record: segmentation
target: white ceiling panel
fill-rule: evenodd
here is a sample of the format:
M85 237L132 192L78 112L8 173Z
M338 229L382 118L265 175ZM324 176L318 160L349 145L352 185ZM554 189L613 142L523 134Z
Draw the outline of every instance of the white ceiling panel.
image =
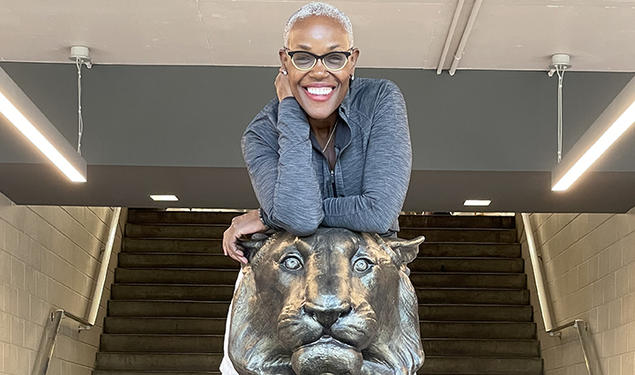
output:
M278 64L277 51L280 46L283 25L290 14L306 1L116 0L105 1L99 0L0 0L0 61L41 62L68 62L68 47L79 44L91 47L93 60L96 64L219 65L273 66ZM573 70L610 71L635 71L635 1L597 0L518 0L484 0L458 69L545 70L551 54L559 52L572 54ZM356 42L361 51L359 67L412 68L436 68L456 5L458 0L384 1L331 1L351 17L354 26ZM445 66L449 65L473 3L467 0Z
M547 67L551 62L551 55L558 53L566 53L570 55L574 71L635 71L635 1L593 1L585 0L547 1L525 1L485 0L481 8L464 56L460 63L460 68L504 70L510 69L521 70L534 70Z

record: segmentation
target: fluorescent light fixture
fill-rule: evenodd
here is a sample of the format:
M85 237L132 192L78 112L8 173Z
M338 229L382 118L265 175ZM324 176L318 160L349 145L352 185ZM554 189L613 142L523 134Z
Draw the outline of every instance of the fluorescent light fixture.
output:
M178 198L174 195L150 195L151 198L156 201L178 201Z
M552 174L552 191L565 191L599 158L603 155L608 148L635 123L635 78L633 78L615 98L578 141L556 167Z
M4 70L0 67L0 113L32 143L65 175L73 182L86 182L86 162L50 122Z
M491 200L465 200L464 205L467 206L489 206L491 202Z

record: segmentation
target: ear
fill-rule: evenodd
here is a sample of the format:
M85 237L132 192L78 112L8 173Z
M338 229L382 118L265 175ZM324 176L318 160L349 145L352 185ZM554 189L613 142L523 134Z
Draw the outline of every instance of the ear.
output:
M416 257L418 253L419 249L419 245L425 240L425 236L419 236L409 240L398 238L384 238L385 243L393 249L398 255L403 264L408 264L413 261Z
M239 240L238 243L243 250L245 256L250 262L255 255L266 242L270 237L263 233L256 233L252 235L251 239L247 240Z
M282 67L283 65L286 69L286 64L288 57L287 53L286 53L284 48L280 48L279 51L279 57L281 65Z
M354 48L351 57L351 69L350 73L354 75L355 71L355 67L359 56L359 50L358 48Z

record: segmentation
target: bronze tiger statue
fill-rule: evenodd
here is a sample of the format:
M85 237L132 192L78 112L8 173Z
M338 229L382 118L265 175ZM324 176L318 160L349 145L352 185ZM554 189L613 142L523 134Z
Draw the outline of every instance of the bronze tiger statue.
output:
M229 342L229 355L238 374L279 375L349 374L354 375L415 374L425 360L420 335L417 297L408 276L407 264L414 260L423 237L407 240L395 238L383 238L375 234L353 232L346 229L321 227L311 236L297 237L285 232L278 232L267 238L244 241L240 244L248 255L249 263L242 268L243 278L234 295Z

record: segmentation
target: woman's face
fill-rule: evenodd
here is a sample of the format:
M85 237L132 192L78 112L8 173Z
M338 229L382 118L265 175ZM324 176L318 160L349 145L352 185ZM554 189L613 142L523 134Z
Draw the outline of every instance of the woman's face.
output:
M349 78L353 74L359 51L355 49L344 68L338 71L330 71L326 69L321 60L318 60L313 68L307 71L302 71L295 68L289 56L282 49L280 53L281 63L287 71L291 91L293 95L310 118L321 120L327 118L335 112L346 96L349 86ZM290 51L309 51L319 56L334 51L348 51L350 47L347 33L342 25L332 18L324 16L310 16L296 22L290 31L288 41L288 47ZM316 86L324 87L325 85L334 89L327 95L314 96L309 93L307 87Z

